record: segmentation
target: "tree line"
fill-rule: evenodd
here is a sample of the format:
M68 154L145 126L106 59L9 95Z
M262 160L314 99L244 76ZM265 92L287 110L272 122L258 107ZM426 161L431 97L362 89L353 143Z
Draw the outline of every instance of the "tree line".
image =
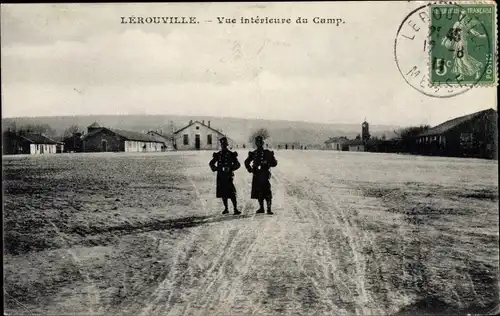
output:
M22 135L25 134L42 134L52 138L65 138L73 135L77 133L83 133L84 129L80 126L75 124L71 125L65 129L61 135L57 130L53 128L48 124L31 123L19 124L13 121L4 121L3 128L3 132L9 131L15 133Z
M371 152L375 152L412 153L416 151L416 145L415 141L418 136L431 128L431 126L427 125L421 125L417 126L411 126L392 131L397 137L387 140L383 135L380 139L375 137L369 140L366 145L366 150Z

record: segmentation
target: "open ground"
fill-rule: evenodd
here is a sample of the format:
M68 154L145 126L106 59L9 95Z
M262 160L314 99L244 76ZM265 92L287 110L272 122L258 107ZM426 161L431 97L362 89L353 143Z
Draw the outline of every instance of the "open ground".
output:
M279 163L272 176L275 215L254 215L258 204L249 199L251 176L243 167L234 175L242 216L221 215L222 205L215 197L215 175L208 168L211 152L176 152L145 154L101 153L3 157L5 312L12 315L47 314L116 315L387 315L481 313L492 311L499 305L498 161L327 151L275 151Z

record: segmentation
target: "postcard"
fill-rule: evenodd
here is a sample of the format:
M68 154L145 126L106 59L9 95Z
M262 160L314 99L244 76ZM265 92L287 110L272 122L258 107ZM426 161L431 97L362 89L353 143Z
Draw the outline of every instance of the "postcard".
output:
M497 3L493 1L334 1L330 2L258 2L1 4L1 47L4 268L5 315L432 315L499 314L498 89Z

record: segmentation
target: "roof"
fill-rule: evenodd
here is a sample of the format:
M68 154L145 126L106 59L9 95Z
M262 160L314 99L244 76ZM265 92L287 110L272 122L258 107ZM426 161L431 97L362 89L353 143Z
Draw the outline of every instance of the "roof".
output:
M439 135L444 133L458 126L459 125L479 116L490 112L496 113L495 109L487 109L489 110L484 110L467 115L459 117L449 120L430 129L425 132L418 135L419 137L424 136Z
M340 137L333 137L328 140L325 142L326 144L331 143L338 143L336 142L344 143L350 141L344 136Z
M156 139L158 141L163 142L167 142L171 141L171 137L164 135L161 134L155 131L149 131L148 134L149 135Z
M163 141L158 141L157 139L150 135L137 132L121 130L117 129L108 129L110 130L116 134L126 139L127 140L139 141L150 142L161 142Z
M197 121L194 121L192 122L186 126L174 132L174 134L177 134L183 130L191 126L196 123L198 123L203 126L221 135L225 136L224 134L217 130L201 122Z
M94 135L102 131L105 128L101 128L96 130L95 130L89 133L83 135L82 139L85 139Z
M82 133L76 133L71 135L70 135L62 139L63 143L64 142L68 140L71 140L75 138L81 138L83 137Z
M160 141L150 135L137 132L121 130L119 129L114 129L101 127L97 130L92 132L85 135L84 138L87 138L92 136L104 130L107 130L121 137L126 140L136 141L149 142L163 143L163 141Z
M101 126L96 122L95 122L89 126L87 127L90 128L100 128Z
M25 135L20 135L20 136L31 143L36 144L56 144L60 143L44 135L38 134L23 134Z

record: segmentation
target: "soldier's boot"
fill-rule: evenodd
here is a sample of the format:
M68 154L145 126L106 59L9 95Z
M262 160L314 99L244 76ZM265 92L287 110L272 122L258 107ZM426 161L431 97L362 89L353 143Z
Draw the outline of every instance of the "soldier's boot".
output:
M234 215L239 215L242 213L237 209L234 210Z
M228 209L223 209L225 210L221 213L224 214L228 214L229 213Z
M263 199L259 199L259 209L255 212L258 214L264 213L265 212L264 207L264 201Z
M271 202L269 199L267 202L267 214L272 215L274 214L271 209Z

